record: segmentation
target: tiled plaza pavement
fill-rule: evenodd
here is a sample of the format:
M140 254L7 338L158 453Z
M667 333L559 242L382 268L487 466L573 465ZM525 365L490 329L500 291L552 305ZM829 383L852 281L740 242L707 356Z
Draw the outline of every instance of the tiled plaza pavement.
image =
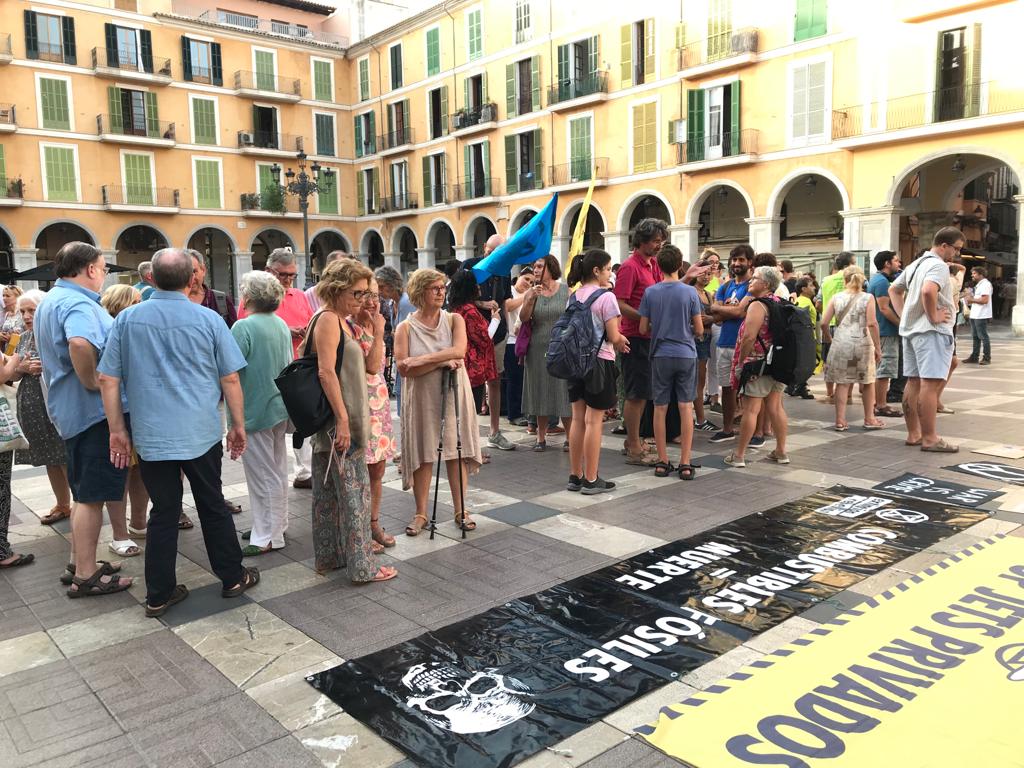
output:
M723 470L728 444L713 447L701 433L694 444L704 466L694 483L660 479L622 463L619 438L606 437L601 473L620 484L613 494L586 498L563 490L569 456L558 451L494 453L493 463L472 479L467 501L480 526L462 542L445 503L438 539L400 537L383 562L399 567L398 580L355 588L339 573L323 579L312 571L309 491L291 491L287 548L257 559L263 581L240 600L222 600L205 554L199 528L181 534L178 576L193 592L162 621L143 618L142 557L125 560L125 572L139 579L128 594L71 601L56 580L67 559L67 522L49 530L37 522L52 504L45 474L25 468L15 471L12 540L18 549L37 554L34 566L0 572L0 766L135 768L139 766L254 766L411 767L401 754L311 688L304 676L485 610L512 597L532 593L649 548L841 482L865 487L908 471L996 489L999 484L941 470L950 458L903 447L903 423L894 421L882 432L831 432L832 408L821 403L789 399L792 465L781 468L764 460L767 450L749 455L746 470ZM853 605L941 559L944 554L997 532L1009 533L1024 521L1024 489L1015 489L996 504L994 517L909 559L768 632L523 763L527 767L652 768L679 764L630 736L632 727L651 721L663 704L680 700ZM944 397L957 414L940 417L940 431L967 450L994 442L1021 443L1024 432L1024 344L998 334L992 367L964 366ZM383 522L390 531L400 535L413 507L391 466L383 504ZM241 465L225 461L226 495L248 507ZM240 531L250 526L245 512L236 521ZM521 431L512 435L524 445L531 440Z

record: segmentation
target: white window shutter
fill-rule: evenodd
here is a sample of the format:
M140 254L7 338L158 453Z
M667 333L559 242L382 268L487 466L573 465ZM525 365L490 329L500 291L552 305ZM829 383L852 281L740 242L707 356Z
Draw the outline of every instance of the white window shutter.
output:
M825 62L818 62L807 66L807 139L822 139L825 135L827 122L825 112L827 85L825 81L827 70Z

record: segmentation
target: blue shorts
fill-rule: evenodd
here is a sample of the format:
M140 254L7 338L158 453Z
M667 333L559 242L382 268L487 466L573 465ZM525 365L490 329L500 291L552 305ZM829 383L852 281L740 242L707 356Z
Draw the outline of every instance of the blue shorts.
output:
M697 356L697 360L709 360L711 356L711 349L712 339L709 333L706 340L696 339L695 341Z
M904 355L903 372L906 377L939 380L948 378L952 359L955 349L953 336L935 331L922 332L902 338Z
M116 469L110 460L109 428L108 421L104 419L65 441L69 485L75 502L91 504L120 501L124 498L128 469ZM126 424L130 430L129 415L125 414Z
M651 360L653 401L656 406L665 406L673 402L692 402L696 396L697 370L697 358L661 357L656 357Z

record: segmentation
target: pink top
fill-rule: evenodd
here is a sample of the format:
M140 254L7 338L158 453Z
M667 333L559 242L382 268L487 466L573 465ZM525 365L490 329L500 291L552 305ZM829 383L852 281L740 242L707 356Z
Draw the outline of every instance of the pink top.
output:
M591 308L592 313L603 329L605 321L622 315L613 291L609 290L595 301ZM586 302L594 292L601 287L594 283L582 286L575 291L573 297L582 303ZM603 342L598 353L598 358L613 361L615 360L615 352L613 346L606 338Z
M289 328L306 328L314 313L303 291L296 288L285 289L285 295L275 314L284 321ZM300 346L304 339L292 338L293 355L297 355ZM240 306L238 314L239 319L247 316L244 306Z

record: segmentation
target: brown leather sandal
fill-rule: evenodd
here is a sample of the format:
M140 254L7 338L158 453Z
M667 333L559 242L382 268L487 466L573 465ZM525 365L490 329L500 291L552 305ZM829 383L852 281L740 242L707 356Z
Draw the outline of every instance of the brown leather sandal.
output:
M371 521L371 525L372 537L375 542L386 548L394 547L396 543L395 537L390 535L382 528L378 519Z
M405 530L406 536L414 537L420 534L430 523L425 515L415 514L412 524L406 526ZM418 523L422 519L422 524Z
M40 520L41 525L53 525L53 524L70 517L71 511L71 507L58 504L51 509L49 514L43 516Z

